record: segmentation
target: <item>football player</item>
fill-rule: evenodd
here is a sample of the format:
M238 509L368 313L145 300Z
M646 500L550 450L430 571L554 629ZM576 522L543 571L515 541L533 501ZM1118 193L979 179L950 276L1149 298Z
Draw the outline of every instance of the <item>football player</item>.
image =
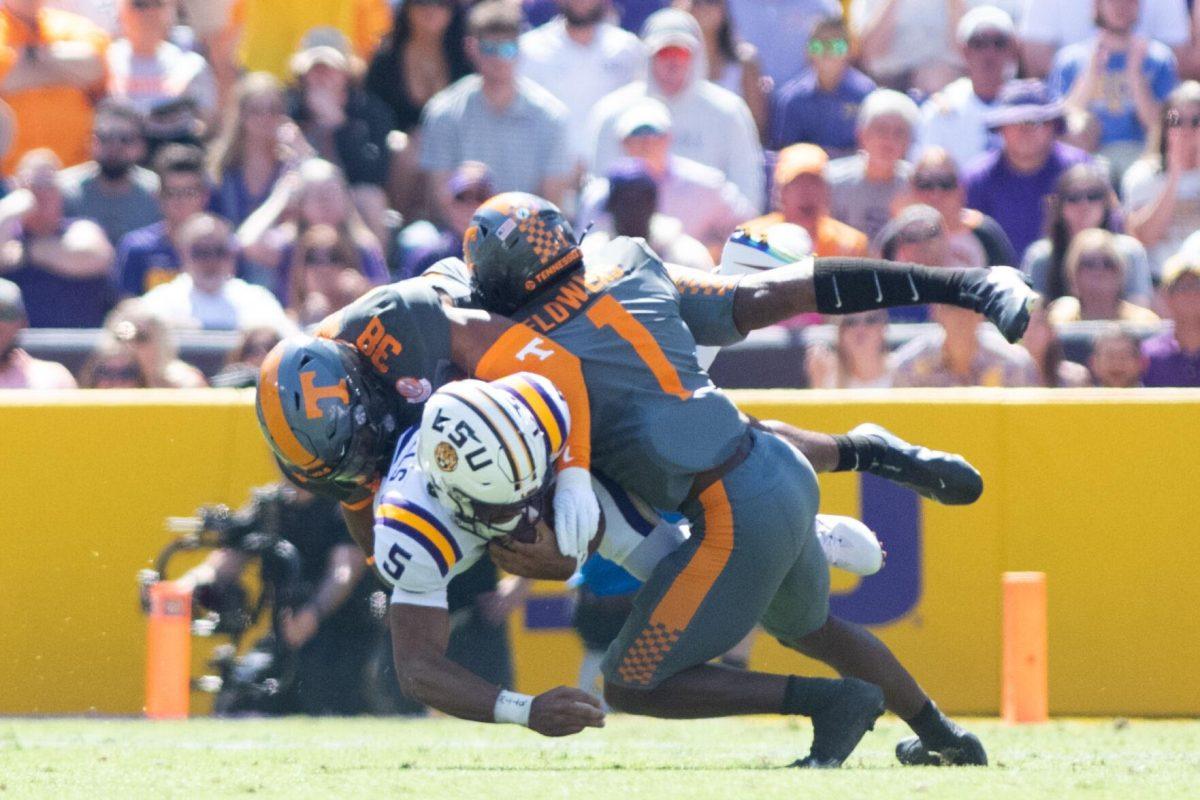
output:
M916 730L924 751L943 753L974 750L965 760L985 760L977 740L942 715L882 643L865 630L828 615L828 571L813 530L819 492L812 467L800 452L741 414L696 363L696 344L725 346L748 332L806 312L849 313L897 305L940 301L985 313L1009 340L1020 339L1036 296L1014 269L938 269L866 259L812 259L739 279L712 276L663 264L641 239L616 238L585 265L569 225L555 206L536 196L511 192L493 198L478 209L463 240L478 305L516 319L578 357L584 373L593 423L592 456L597 466L620 485L631 487L656 508L682 512L692 524L692 537L661 561L635 599L632 614L604 660L605 697L613 708L657 717L705 717L753 713L805 714L814 720L814 748L800 766L840 766L887 704ZM708 663L740 641L757 622L783 644L865 680L843 682L751 672L731 673ZM869 446L848 437L836 444L840 462L870 459Z
M487 547L498 553L512 540L530 541L541 531L546 542L554 541L546 531L547 495L554 462L562 453L570 426L569 410L555 386L538 375L521 373L487 383L475 380L451 382L434 393L425 406L421 424L402 433L375 500L374 564L384 582L392 588L389 618L398 678L408 694L431 707L468 720L519 723L547 736L567 735L602 724L603 714L593 697L575 688L557 687L534 698L501 689L445 658L449 629L446 592L449 582L479 559ZM645 504L609 482L593 478L605 522L596 544L600 553L645 581L657 563L686 540L681 529L662 520ZM827 557L860 574L869 574L881 567L882 555L875 536L858 521L836 517L821 519Z

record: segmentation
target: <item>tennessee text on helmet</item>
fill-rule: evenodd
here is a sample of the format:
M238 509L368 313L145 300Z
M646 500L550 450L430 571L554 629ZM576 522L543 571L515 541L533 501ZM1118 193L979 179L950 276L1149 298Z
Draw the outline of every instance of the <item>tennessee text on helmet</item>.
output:
M570 421L565 401L552 383L538 375L520 373L489 383L471 379L445 385L432 396L424 409L417 452L418 462L431 483L431 493L466 530L485 538L528 530L545 512L553 475L553 463L563 450Z
M319 492L322 485L362 486L377 474L382 461L388 457L398 429L392 399L383 383L363 367L357 354L346 344L328 339L300 335L287 338L271 351L261 369L256 404L260 426L273 452L291 478Z
M471 271L475 298L484 309L510 315L535 297L582 266L582 255L570 223L555 205L535 195L512 192L494 196L477 209L464 236L464 258Z

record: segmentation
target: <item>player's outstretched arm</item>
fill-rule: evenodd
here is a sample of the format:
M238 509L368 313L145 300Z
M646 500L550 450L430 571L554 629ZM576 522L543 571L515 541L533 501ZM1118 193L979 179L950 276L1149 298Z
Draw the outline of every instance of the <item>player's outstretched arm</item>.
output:
M604 713L597 700L581 690L561 686L534 697L502 690L448 659L445 655L449 636L449 615L446 609L397 603L390 606L389 617L396 670L401 687L411 697L433 708L459 718L476 721L520 724L547 736L564 736L578 733L588 727L604 727Z
M946 304L979 312L991 320L1010 342L1019 341L1029 322L1029 309L1038 297L1018 270L1008 267L973 268L933 267L868 258L847 257L809 258L795 263L745 276L737 283L732 306L733 322L741 333L772 325L800 314L814 312L832 315L842 315L883 308L930 304ZM728 278L708 276L698 279L694 273L681 277L689 285L699 280L712 281L714 288L728 290ZM681 279L676 267L671 270L678 286Z

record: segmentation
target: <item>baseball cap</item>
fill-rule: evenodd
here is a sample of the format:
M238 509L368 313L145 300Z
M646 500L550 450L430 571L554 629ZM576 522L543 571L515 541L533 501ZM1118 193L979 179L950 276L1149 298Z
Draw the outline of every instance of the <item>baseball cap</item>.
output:
M4 279L0 279L0 321L23 321L27 319L26 312L21 291L18 285L11 281Z
M1036 79L1011 80L1000 90L994 107L984 115L984 120L989 128L996 129L1009 125L1025 123L1048 122L1063 119L1065 112L1063 103L1052 96L1045 83Z
M652 55L668 47L678 47L694 53L700 49L701 35L699 24L692 15L679 9L665 8L650 15L643 26L641 36L649 54Z
M605 176L609 183L610 199L613 191L641 189L648 191L656 190L657 184L653 176L646 165L642 160L634 158L622 158L613 162L607 171Z
M328 26L318 26L308 30L302 39L297 51L292 57L289 63L292 73L297 76L302 76L318 64L324 64L340 71L350 71L352 64L350 58L351 47L346 35L336 28Z
M615 130L620 139L641 135L661 135L671 132L671 113L664 104L654 98L645 98L632 106L619 116L616 123Z
M479 189L489 195L494 194L494 178L490 169L486 164L476 161L465 161L458 166L447 180L447 189L451 197L457 197L470 189Z
M1015 37L1015 25L1010 15L1001 8L992 5L976 6L966 12L962 17L957 28L956 35L958 43L965 44L974 36L985 31L994 31L1011 38Z
M878 233L874 243L874 249L886 259L893 259L900 244L915 244L929 240L945 233L945 226L942 214L932 207L924 204L915 204L907 207L900 212Z
M1168 258L1164 265L1162 275L1162 287L1167 290L1173 289L1175 283L1185 276L1190 274L1200 278L1200 258L1197 254L1180 252Z
M775 185L784 186L799 176L805 174L823 176L829 159L824 150L815 144L807 143L799 143L787 147L779 152L774 172Z

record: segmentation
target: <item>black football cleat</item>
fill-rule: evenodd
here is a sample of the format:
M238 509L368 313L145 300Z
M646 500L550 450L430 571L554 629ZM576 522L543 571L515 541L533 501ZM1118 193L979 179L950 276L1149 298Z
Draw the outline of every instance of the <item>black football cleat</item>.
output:
M910 737L898 742L895 752L897 760L904 766L986 766L988 762L986 751L977 736L963 730L961 735L955 737L952 744L942 745L938 750L931 750L917 737Z
M884 711L884 697L881 689L873 684L853 678L844 678L836 696L820 711L812 715L813 740L809 754L790 766L804 768L838 768L853 751L865 734L873 728L875 721Z
M990 267L978 278L963 282L960 299L971 308L987 317L1010 343L1018 343L1023 336L1030 320L1030 310L1039 297L1038 293L1032 289L1030 279L1020 270L1006 266Z
M872 464L864 465L866 471L909 488L924 497L946 505L964 505L974 503L983 492L983 482L979 472L961 456L908 443L879 425L864 423L851 430L849 435L859 435L872 438L878 446L874 450L879 454Z

